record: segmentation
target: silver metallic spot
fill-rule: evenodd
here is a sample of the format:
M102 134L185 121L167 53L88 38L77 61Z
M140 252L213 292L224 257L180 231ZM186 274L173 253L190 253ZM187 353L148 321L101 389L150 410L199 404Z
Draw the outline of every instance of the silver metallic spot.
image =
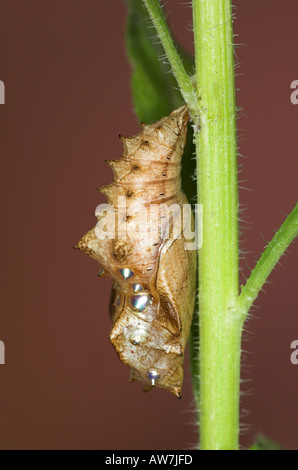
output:
M124 269L120 269L119 271L124 280L125 281L130 278L134 275L134 273L131 269L127 268L122 268Z
M134 345L139 345L143 343L147 340L148 335L146 330L142 328L138 328L132 335L130 338L130 342Z
M142 341L142 338L140 336L136 336L134 337L130 340L133 345L140 345Z
M105 270L102 268L97 275L99 277L103 277L105 274Z
M153 370L149 370L151 371L148 371L147 376L150 381L151 381L151 385L154 386L156 381L160 379L160 375L157 371Z
M134 292L139 292L144 290L142 286L139 284L136 284L132 285L132 287Z
M148 295L150 294L138 294L140 295L131 296L129 300L130 305L133 310L139 312L144 312L148 307L151 303L151 296Z

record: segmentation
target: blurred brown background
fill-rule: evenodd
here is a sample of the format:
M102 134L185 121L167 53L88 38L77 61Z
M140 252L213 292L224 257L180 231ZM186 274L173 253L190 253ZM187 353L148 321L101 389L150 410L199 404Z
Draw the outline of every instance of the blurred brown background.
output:
M6 365L0 366L0 449L189 449L196 444L195 416L187 365L183 399L179 401L162 389L143 394L139 383L129 384L127 368L120 363L108 339L110 324L108 313L110 280L97 278L97 264L71 248L94 223L93 210L104 198L95 189L111 180L112 173L103 160L120 156L123 150L117 134L132 134L138 131L130 91L130 69L124 50L125 1L65 0L1 0L0 5L0 78L6 85L6 104L0 107L1 179L1 279L0 338L6 345ZM255 0L247 2L236 0L235 27L237 50L237 103L244 109L239 114L239 144L242 187L240 197L246 220L242 234L242 247L247 261L242 262L244 277L264 246L292 208L297 199L298 143L297 139L298 107L290 102L291 82L298 79L297 0ZM290 343L298 337L297 292L297 270L298 252L296 243L289 250L257 301L253 316L246 325L242 393L242 445L249 445L257 433L262 432L290 449L298 449L297 411L298 367L290 363ZM170 0L168 7L176 36L188 50L192 51L191 11L186 2Z

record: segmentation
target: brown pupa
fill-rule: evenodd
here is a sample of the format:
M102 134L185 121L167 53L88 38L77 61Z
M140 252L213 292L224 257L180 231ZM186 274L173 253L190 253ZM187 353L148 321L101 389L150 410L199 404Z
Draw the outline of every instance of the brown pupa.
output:
M183 205L189 204L181 188L181 159L185 143L188 117L188 107L184 106L151 125L143 125L140 133L132 137L121 137L124 147L122 159L108 161L114 172L114 181L100 190L107 196L108 204L96 213L99 223L82 238L76 247L98 261L101 267L100 275L110 276L113 280L110 314L113 325L110 335L110 339L122 362L130 367L130 379L141 381L146 391L155 385L167 389L180 399L183 379L183 359L194 307L195 293L196 251L186 249L185 243L189 241L184 232L187 221L193 227L193 217L181 217ZM105 227L103 223L108 213L112 218L108 218Z

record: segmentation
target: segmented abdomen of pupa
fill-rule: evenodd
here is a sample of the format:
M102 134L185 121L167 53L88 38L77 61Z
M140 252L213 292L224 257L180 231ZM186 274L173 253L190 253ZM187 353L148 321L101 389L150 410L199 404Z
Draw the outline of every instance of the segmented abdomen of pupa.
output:
M188 117L188 109L184 106L151 125L143 125L140 133L132 137L121 137L124 147L123 158L107 161L113 170L114 176L112 183L99 189L106 195L111 218L107 218L107 212L100 210L96 213L98 217L98 224L82 238L76 247L100 262L100 275L110 276L113 280L110 313L113 324L110 339L121 360L131 368L131 380L141 380L146 390L155 385L168 389L177 396L181 396L183 373L182 365L185 346L190 326L194 300L195 252L185 250L185 239L180 227L179 237L174 236L175 229L179 230L179 220L176 228L175 216L187 201L181 189L181 159L185 143Z

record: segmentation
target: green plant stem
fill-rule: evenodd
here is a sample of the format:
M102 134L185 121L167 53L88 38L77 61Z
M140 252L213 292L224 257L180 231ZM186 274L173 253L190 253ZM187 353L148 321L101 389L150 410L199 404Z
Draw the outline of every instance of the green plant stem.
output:
M298 234L298 203L292 211L283 224L276 233L273 238L267 246L256 265L242 290L238 300L238 310L244 321L250 308L263 286L272 270L278 262L280 258L293 240Z
M238 225L238 202L235 95L233 48L232 13L231 0L193 0L194 37L197 91L195 91L179 57L158 0L143 0L152 20L169 62L194 121L198 176L198 203L203 205L203 243L199 253L199 360L193 350L191 368L193 378L195 399L198 406L198 421L200 425L200 449L231 450L238 449L240 368L242 326L249 309L278 260L298 233L298 204L268 245L239 296ZM197 350L197 324L195 324L190 339L190 346ZM200 383L198 388L197 376Z
M159 0L143 0L144 3L155 27L156 31L165 51L167 58L170 64L174 75L180 88L183 97L193 117L197 114L196 109L197 109L196 102L196 93L190 78L186 72L180 57L175 46L160 4Z
M203 205L203 244L199 252L200 369L200 396L199 400L200 420L200 449L238 449L239 415L239 400L241 323L234 311L239 289L238 278L238 198L237 175L236 123L232 21L231 0L193 0L193 10L197 90L200 103L199 119L200 123L200 130L195 137L198 173L198 191L199 203Z

